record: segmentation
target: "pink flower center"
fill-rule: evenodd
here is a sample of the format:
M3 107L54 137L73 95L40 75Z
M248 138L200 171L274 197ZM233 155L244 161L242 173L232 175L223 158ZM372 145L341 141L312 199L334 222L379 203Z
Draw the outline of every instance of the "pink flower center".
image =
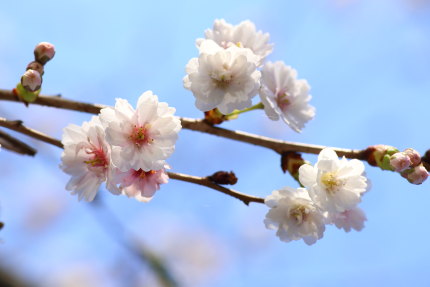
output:
M130 140L138 147L140 147L144 145L152 143L154 140L149 135L149 131L150 125L148 124L144 124L146 125L140 126L134 125L131 133L129 137Z
M287 93L282 91L281 91L277 93L277 104L280 108L280 109L284 111L290 104L290 101Z
M94 148L96 149L88 150L85 152L93 156L88 160L83 162L85 163L90 167L107 167L108 163L108 161L106 155L106 154L102 148Z

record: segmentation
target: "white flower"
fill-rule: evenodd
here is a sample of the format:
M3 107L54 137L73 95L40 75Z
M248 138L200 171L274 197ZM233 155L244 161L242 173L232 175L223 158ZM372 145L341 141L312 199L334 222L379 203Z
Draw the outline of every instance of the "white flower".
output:
M339 229L344 229L348 233L351 229L355 229L357 231L361 231L364 227L364 223L367 219L362 209L358 208L359 207L354 207L353 209L342 211L344 212L332 214L329 216L329 220Z
M112 185L110 179L110 171L111 167L110 158L110 154L111 150L109 144L106 142L104 129L98 117L93 117L90 122L85 122L80 126L72 124L64 128L64 133L62 138L62 142L64 146L64 151L62 155L62 162L60 166L64 172L71 175L72 177L66 186L66 190L71 190L73 194L78 194L78 200L92 201L94 198L102 182L107 181L106 187L113 193L118 194L119 190Z
M151 200L156 191L160 189L160 184L164 184L167 183L169 178L164 168L162 170L157 170L143 171L142 169L136 170L132 169L126 172L117 171L113 179L115 183L119 184L119 189L123 192L121 193L129 197L133 197L139 201L147 202Z
M204 40L200 46L200 53L199 58L194 58L190 60L186 67L187 74L184 78L184 87L192 91L196 101L195 103L197 108L202 111L206 111L217 108L224 114L228 114L232 112L236 109L242 109L250 107L252 103L251 99L257 95L259 86L260 72L256 70L255 59L255 55L248 49L240 48L234 46L224 49L211 40Z
M324 222L325 218L318 208L310 198L306 189L302 188L295 189L287 187L280 190L276 190L265 199L265 204L270 207L270 209L266 216L265 223L266 227L270 229L277 229L276 235L283 241L288 242L295 240L303 239L308 245L315 243L318 239L322 238L325 227Z
M253 53L258 56L258 66L264 61L265 57L271 53L273 49L273 44L269 44L269 33L264 34L260 31L257 32L254 23L248 20L241 23L235 26L226 22L224 19L218 19L214 21L213 29L207 29L205 32L205 37L214 41L223 48L227 49L228 47L235 46L251 49ZM199 47L204 39L197 39L197 44Z
M176 142L181 126L179 118L174 116L175 109L162 102L158 102L158 98L150 90L141 95L138 101L136 111L125 99L117 99L114 108L109 107L101 110L100 118L106 127L106 136L107 140L112 146L112 161L114 165L124 172L129 171L130 169L147 171L162 169L165 163L165 159L169 157L174 151Z
M303 165L299 168L299 180L309 191L311 198L324 210L333 213L342 212L354 208L360 201L361 194L367 191L367 179L364 175L364 164L360 161L355 159L348 161L345 157L340 160L335 152L329 148L325 148L320 153L318 157L318 162L313 166L307 164Z
M297 132L301 130L307 122L313 118L315 114L315 108L307 103L312 99L308 92L310 88L306 80L298 80L296 70L279 61L274 63L270 62L265 64L261 72L261 80L260 97L264 106L264 109L268 117L273 120L277 120L281 119Z

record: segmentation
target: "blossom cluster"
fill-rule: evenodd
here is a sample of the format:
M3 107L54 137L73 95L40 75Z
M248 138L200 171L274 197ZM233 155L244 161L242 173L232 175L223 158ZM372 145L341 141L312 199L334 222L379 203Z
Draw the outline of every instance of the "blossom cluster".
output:
M364 175L364 165L361 161L354 159L349 161L345 158L339 159L336 153L329 147L320 152L317 163L313 166L306 164L302 165L299 170L299 181L305 187L296 189L287 187L280 190L276 190L264 200L270 209L266 216L265 223L267 228L277 230L277 234L283 242L302 239L310 246L323 236L326 224L333 224L337 227L348 232L352 229L359 231L364 227L365 214L358 206L361 200L361 196L368 190L369 184L367 179Z
M199 56L190 60L186 67L186 75L183 80L185 88L191 90L195 98L195 104L198 109L205 112L215 109L219 110L222 114L227 115L235 111L251 108L253 98L259 93L261 102L268 117L273 120L283 119L293 130L299 132L309 120L315 116L315 108L309 105L311 97L309 93L310 87L306 80L298 79L296 70L280 61L276 62L265 62L266 57L273 51L273 44L269 44L269 35L256 30L255 25L249 21L244 21L234 26L221 19L214 22L213 29L206 30L204 39L197 39L196 43L199 50Z
M106 187L112 194L123 194L141 201L149 201L161 184L167 183L168 177L166 170L168 166L165 160L174 152L175 145L181 126L179 118L174 115L175 109L162 102L150 90L140 96L135 110L125 99L117 99L115 106L102 109L99 115L92 118L89 122L85 122L80 126L72 124L65 128L62 140L64 147L61 166L64 172L72 176L66 187L73 194L77 194L79 200L93 201L102 182L106 182Z

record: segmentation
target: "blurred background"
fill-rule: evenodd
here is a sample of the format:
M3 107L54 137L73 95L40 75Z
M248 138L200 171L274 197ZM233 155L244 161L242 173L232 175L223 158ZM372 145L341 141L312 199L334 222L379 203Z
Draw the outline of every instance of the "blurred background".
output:
M2 1L0 8L0 88L11 89L17 84L28 62L32 61L34 45L47 40L56 46L57 55L46 65L42 93L49 95L61 93L64 97L82 101L113 105L116 97L126 98L134 105L140 94L149 89L178 110L176 115L196 118L203 116L194 106L194 96L181 85L186 63L198 54L194 41L220 17L235 25L246 19L253 21L259 30L270 33L274 49L268 60L281 60L297 69L300 78L306 78L312 87L312 103L318 114L299 135L284 124L267 120L263 111L249 112L222 126L286 140L348 148L361 149L374 144L388 144L403 149L412 147L423 153L430 148L428 123L425 118L430 102L430 0L392 0L218 1L24 1ZM62 150L10 132L38 149L37 157L21 156L2 149L0 153L0 220L6 224L0 232L0 268L4 274L31 286L162 286L147 264L120 243L121 239L132 240L160 257L180 286L353 286L430 286L428 273L430 250L428 241L430 237L429 220L430 182L415 187L397 174L365 166L373 187L360 205L367 215L366 227L360 232L346 233L329 225L323 238L311 247L301 241L284 243L262 224L268 208L260 204L245 206L242 202L210 189L172 180L161 188L150 203L145 204L123 196L115 196L103 189L96 203L79 202L64 189L69 177L58 168ZM219 170L234 171L239 179L236 190L263 197L284 186L297 186L290 176L281 173L279 156L269 150L183 129L174 154L168 161L173 171L205 176ZM79 124L92 115L37 106L25 108L23 104L0 102L0 116L12 120L20 119L30 127L60 138L64 127L70 123ZM305 155L307 160L315 162L316 156Z

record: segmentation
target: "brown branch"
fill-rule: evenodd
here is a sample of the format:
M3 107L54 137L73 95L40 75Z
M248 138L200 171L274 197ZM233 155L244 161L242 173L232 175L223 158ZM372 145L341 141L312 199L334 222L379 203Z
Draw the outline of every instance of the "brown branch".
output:
M207 178L209 177L200 177L177 173L168 172L169 178L175 179L200 185L208 187L226 194L231 196L240 200L247 205L251 202L264 203L264 198L257 197L249 195L230 189L224 187L214 183Z
M0 126L16 131L34 138L41 141L54 145L58 147L63 148L61 141L60 141L40 132L29 128L23 125L22 121L18 120L14 121L9 121L4 118L0 118Z
M19 154L26 155L34 156L36 154L36 150L27 144L6 133L2 131L0 131L0 143L2 147L8 150L15 152Z
M182 128L191 130L198 131L251 144L261 146L272 150L280 154L290 151L300 152L305 153L318 154L325 146L291 142L279 140L240 131L234 131L214 126L200 119L181 118ZM54 96L46 96L40 95L33 104L35 104L72 110L90 113L94 114L98 114L102 108L107 106L102 105L85 103L69 100ZM348 158L354 158L362 160L366 159L364 150L358 150L338 148L333 148L339 156L344 156ZM3 100L19 102L20 100L16 97L12 91L0 89L0 100Z
M321 150L325 148L326 146L299 143L284 141L240 131L235 131L213 126L205 122L205 120L199 119L181 118L182 128L208 133L218 136L268 148L280 154L291 151L314 154L319 154ZM363 152L365 151L339 148L331 148L340 156L344 156L348 158L364 159Z
M77 111L89 113L94 114L98 114L102 108L107 106L97 104L93 104L75 101L66 99L59 96L45 96L39 95L35 101L30 104L35 104L39 105L59 108L64 109ZM17 102L21 102L21 100L16 96L12 90L8 90L0 89L0 100L3 100Z

